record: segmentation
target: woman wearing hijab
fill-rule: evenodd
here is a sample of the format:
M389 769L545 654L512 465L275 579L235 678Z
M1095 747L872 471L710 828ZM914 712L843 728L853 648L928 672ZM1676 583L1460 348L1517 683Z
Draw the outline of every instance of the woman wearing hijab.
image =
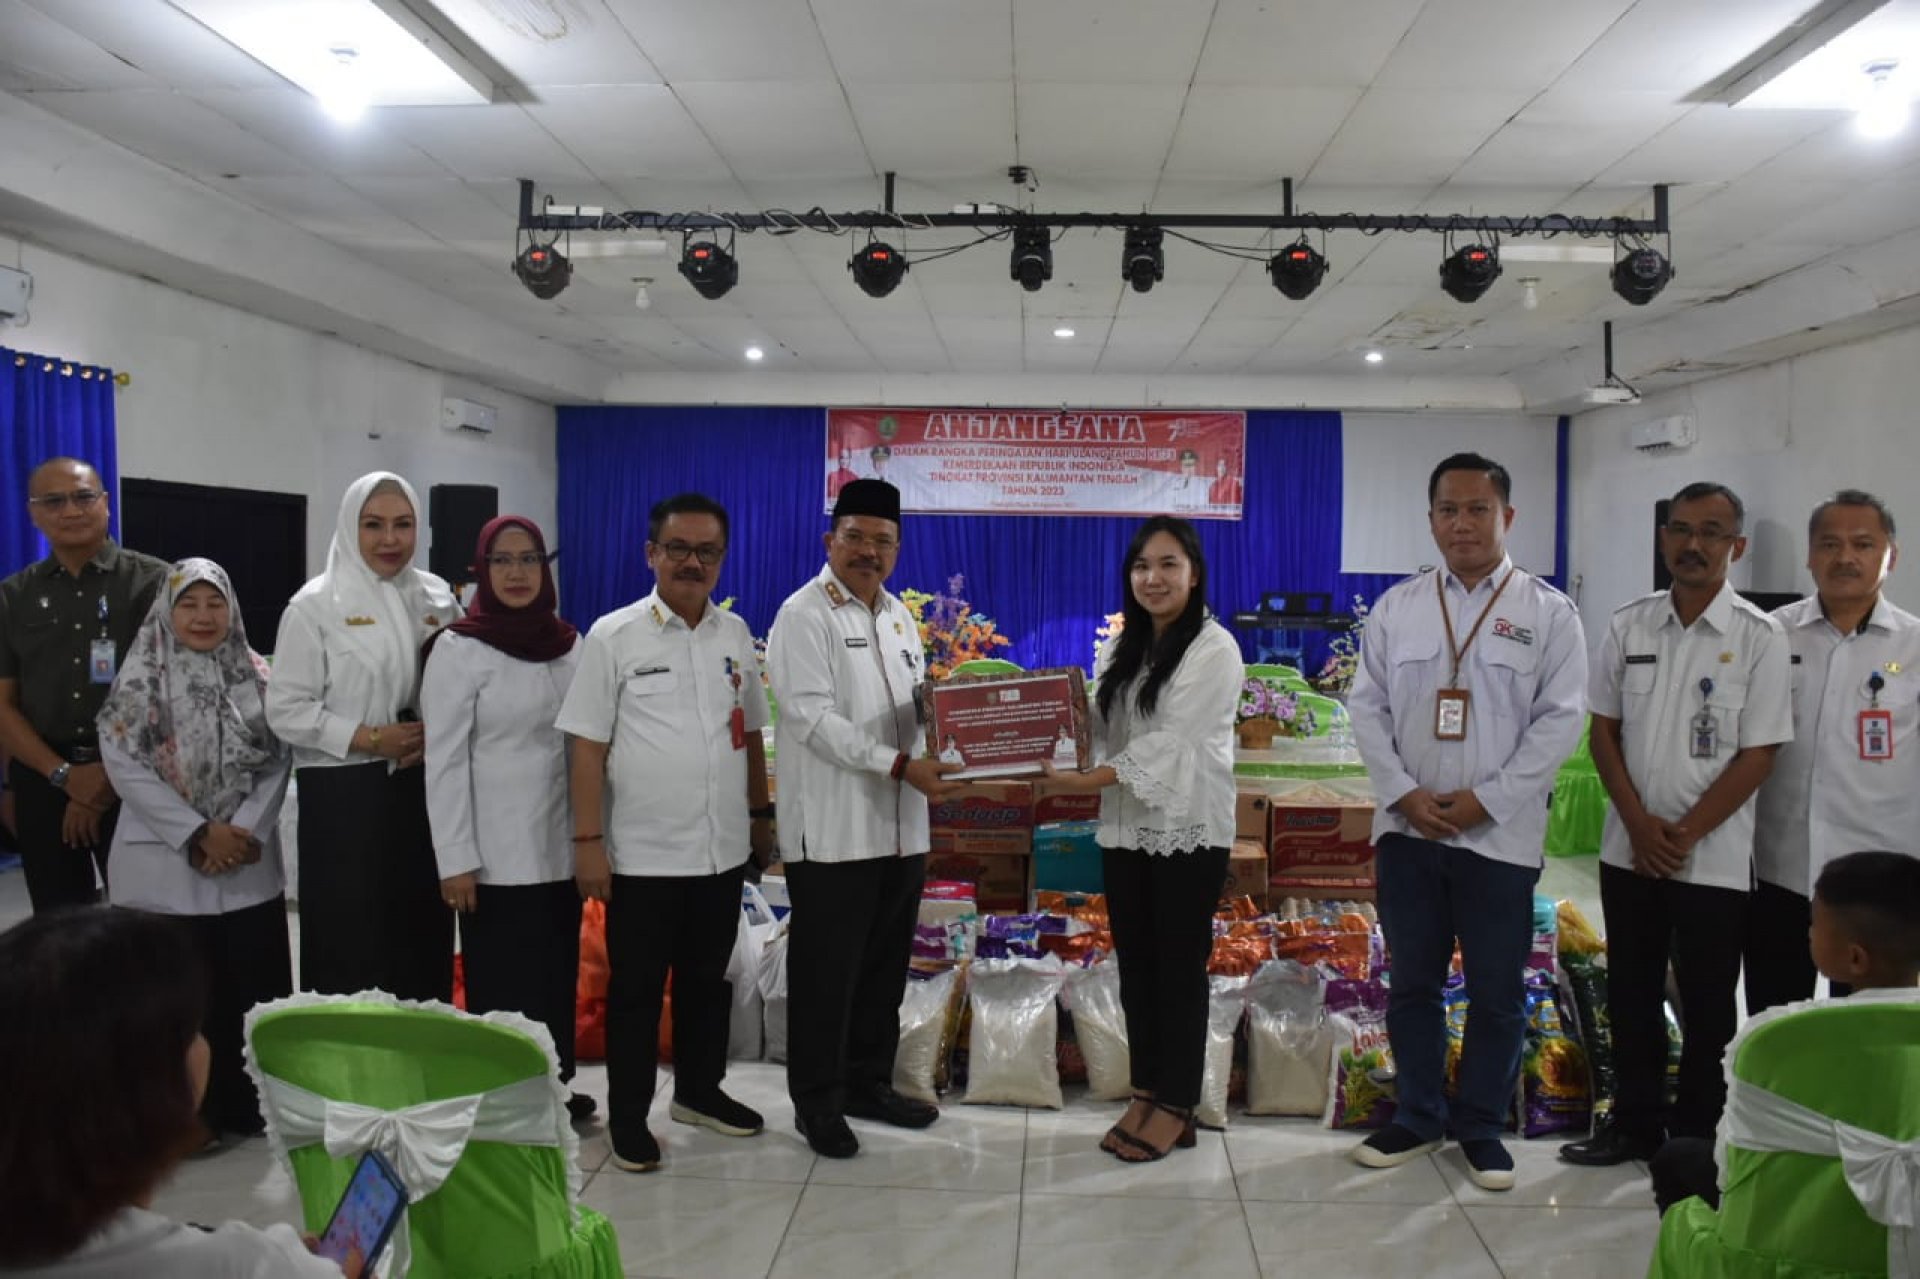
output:
M283 613L266 700L268 723L293 749L299 798L300 983L304 988L333 994L378 988L403 998L451 1000L453 920L441 897L427 814L423 772L424 742L417 709L422 643L461 614L448 583L414 566L419 508L414 490L396 474L375 471L353 482L343 498L325 572L296 593Z
M544 539L533 521L507 514L488 522L479 533L474 566L479 587L470 613L429 640L421 693L428 806L443 898L459 913L468 1011L516 1011L544 1023L553 1036L563 1081L572 1077L581 902L573 877L565 735L553 728L577 666L579 635L556 611L557 598ZM593 1112L592 1099L576 1094L569 1105L578 1118Z
M287 995L293 989L276 821L289 776L290 754L268 728L263 707L268 667L249 647L227 574L210 560L194 558L175 565L130 647L97 721L103 765L124 805L112 845L115 871L110 887L113 904L187 920L209 977L203 1030L212 1053L201 1117L211 1133L257 1134L263 1127L257 1095L243 1068L242 1021L253 1004Z

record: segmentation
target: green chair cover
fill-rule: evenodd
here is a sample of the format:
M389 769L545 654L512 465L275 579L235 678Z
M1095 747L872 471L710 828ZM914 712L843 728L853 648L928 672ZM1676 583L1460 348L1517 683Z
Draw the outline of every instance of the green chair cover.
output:
M1311 737L1321 737L1329 735L1336 727L1350 726L1350 718L1346 706L1334 698L1309 691L1295 690L1296 705L1313 711L1314 727Z
M952 668L950 674L971 676L1019 674L1025 669L1012 662L994 658L976 658L961 663Z
M1247 678L1260 678L1283 691L1312 692L1312 686L1297 668L1285 664L1255 663L1246 666L1245 670Z
M1596 855L1600 852L1606 813L1609 801L1590 753L1590 719L1574 753L1559 770L1553 790L1544 845L1545 853L1554 856Z
M441 1187L410 1205L411 1277L429 1279L617 1279L622 1274L616 1235L606 1218L578 1204L574 1169L577 1152L545 1029L509 1013L476 1018L443 1005L402 1005L377 991L349 997L298 995L257 1008L247 1021L249 1063L261 1092L270 1132L297 1185L307 1230L323 1230L358 1161L358 1154L334 1159L321 1143L285 1147L267 1083L276 1079L329 1100L388 1110L485 1093L537 1076L551 1078L555 1145L527 1145L472 1139Z
M1649 1271L1649 1279L1793 1279L1889 1275L1889 1229L1869 1216L1849 1182L1841 1160L1830 1156L1743 1148L1732 1104L1719 1151L1723 1197L1717 1213L1699 1198L1686 1199L1666 1213ZM1919 1210L1920 1135L1920 992L1874 992L1843 1000L1794 1005L1754 1018L1728 1048L1734 1089L1750 1084L1846 1126L1907 1144L1903 1155L1891 1154L1879 1169L1904 1191L1900 1199L1909 1215Z

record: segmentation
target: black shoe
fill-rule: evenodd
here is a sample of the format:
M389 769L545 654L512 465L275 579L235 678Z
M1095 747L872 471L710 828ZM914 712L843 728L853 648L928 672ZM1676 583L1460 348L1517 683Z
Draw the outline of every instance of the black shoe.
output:
M610 1156L612 1164L625 1171L640 1173L657 1171L661 1165L662 1153L656 1140L648 1130L642 1129L637 1138L625 1146L615 1145Z
M1650 1160L1661 1145L1659 1140L1634 1136L1611 1124L1600 1126L1589 1139L1562 1145L1559 1150L1559 1157L1566 1162L1584 1166L1612 1166L1636 1160Z
M597 1102L592 1096L571 1092L566 1102L566 1108L572 1122L583 1122L593 1117L597 1111Z
M1424 1139L1405 1126L1393 1123L1368 1137L1350 1151L1350 1156L1356 1163L1369 1168L1384 1169L1397 1167L1438 1149L1442 1141Z
M755 1135L764 1128L764 1119L760 1114L716 1089L707 1099L690 1103L675 1098L671 1105L670 1116L676 1122L705 1127L727 1136L743 1137Z
M880 1087L864 1093L850 1093L845 1104L845 1112L848 1116L873 1120L901 1128L916 1129L928 1127L940 1117L938 1107L902 1095L890 1087Z
M851 1158L859 1152L859 1141L842 1116L830 1114L818 1114L811 1116L795 1114L795 1127L815 1152L822 1156L837 1159Z

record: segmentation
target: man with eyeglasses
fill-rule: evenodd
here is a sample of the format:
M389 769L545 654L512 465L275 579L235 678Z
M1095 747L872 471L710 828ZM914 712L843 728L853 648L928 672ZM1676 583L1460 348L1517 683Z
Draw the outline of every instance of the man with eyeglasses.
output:
M609 1130L614 1165L629 1172L650 1172L661 1166L662 1152L647 1123L656 1085L660 1017L669 968L672 972L673 1121L745 1138L763 1130L763 1116L722 1092L732 1004L727 972L738 929L746 861L772 855L772 828L763 737L770 711L748 625L710 600L730 538L726 509L703 494L681 494L653 506L646 552L657 586L646 598L599 618L586 637L579 666L555 724L568 735L577 884L584 896L605 902L610 972L607 1025Z
M1755 792L1768 775L1780 746L1793 737L1787 638L1779 622L1736 594L1726 579L1730 564L1745 554L1744 505L1725 485L1695 482L1674 495L1659 544L1673 584L1615 611L1590 680L1591 746L1596 767L1612 801L1604 829L1600 885L1608 948L1608 996L1617 1087L1613 1116L1589 1138L1562 1146L1561 1157L1577 1164L1608 1165L1651 1158L1666 1136L1712 1138L1726 1100L1722 1058L1739 1020L1735 1002L1753 875ZM1664 1105L1667 1047L1662 1002L1671 959L1684 1020L1678 1090L1670 1114Z
M1756 885L1745 956L1745 992L1748 1014L1815 995L1817 973L1807 941L1812 919L1812 889L1827 861L1855 850L1912 850L1920 817L1920 619L1884 597L1884 586L1897 561L1894 518L1884 502L1870 493L1848 488L1816 506L1810 519L1808 562L1817 593L1775 611L1790 643L1795 733L1757 797Z
M49 556L0 582L0 748L9 757L8 784L15 794L17 832L33 911L96 900L95 869L104 885L118 801L99 761L95 719L122 660L170 567L165 561L119 547L108 535L109 501L97 471L85 461L62 457L45 461L30 475L28 502L32 520L50 547Z
M822 1156L848 1159L860 1149L848 1115L911 1129L936 1121L937 1108L902 1096L891 1087L902 999L930 841L928 803L958 789L944 778L960 767L927 757L915 689L927 678L921 638L913 615L883 586L896 564L900 543L900 494L883 480L861 479L842 488L824 542L828 562L815 578L784 601L769 636L768 663L780 711L776 738L785 816L778 833L793 907L787 963L789 1006L788 1083L799 1131Z

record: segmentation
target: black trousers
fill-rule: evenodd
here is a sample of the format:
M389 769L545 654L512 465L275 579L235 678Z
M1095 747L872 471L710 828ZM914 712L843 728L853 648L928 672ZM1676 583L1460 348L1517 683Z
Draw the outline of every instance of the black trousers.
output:
M257 1004L289 995L293 988L285 897L279 895L267 902L223 914L175 916L190 933L210 979L203 1031L211 1050L208 1087L200 1112L208 1127L225 1132L251 1134L263 1128L258 1096L244 1068L243 1025L246 1013Z
M1698 1197L1717 1210L1721 1202L1714 1140L1694 1137L1678 1137L1664 1143L1649 1163L1649 1171L1658 1211L1663 1216L1671 1207L1687 1198Z
M1774 1006L1813 998L1818 975L1810 952L1811 898L1761 879L1750 901L1744 956L1746 1006L1749 1017Z
M304 989L344 995L375 988L402 998L451 1001L454 916L442 899L426 809L423 768L389 771L384 763L298 769L299 841L300 982Z
M1614 1123L1633 1138L1656 1142L1664 1135L1712 1138L1725 1103L1724 1052L1737 1027L1736 989L1747 931L1750 893L1643 876L1605 863L1600 867L1600 886L1608 949L1608 999L1617 1082ZM1676 1101L1669 1115L1664 1104L1667 1050L1663 1003L1669 961L1672 966L1682 1007L1683 1044Z
M615 875L606 914L606 935L610 968L607 1031L610 1136L616 1148L631 1148L645 1129L657 1081L659 1021L667 977L672 972L672 1042L675 1098L696 1104L718 1090L724 1075L730 1022L731 986L726 977L741 917L744 865L715 875L646 877Z
M43 776L15 760L8 767L8 785L14 794L17 837L32 909L37 913L68 905L86 905L102 899L103 894L95 888L96 868L100 885L107 883L107 863L119 806L114 803L100 819L98 844L90 849L68 848L61 839L62 823L68 802L65 792L51 785Z
M1223 846L1170 855L1156 855L1132 849L1104 849L1104 883L1120 977L1120 996L1127 1028L1132 1086L1171 1106L1193 1107L1201 1097L1209 1019L1209 987L1207 968L1213 942L1212 919L1224 886L1229 854Z
M899 1016L925 873L925 855L832 863L808 860L786 863L792 909L787 958L789 1003L788 1084L797 1115L813 1116L843 1113L848 1092L890 1088L899 1036Z
M465 965L467 1007L470 1012L512 1011L544 1024L554 1039L561 1080L571 1079L575 1071L574 1042L582 903L575 883L571 879L527 885L477 885L477 909L460 917L459 928Z

